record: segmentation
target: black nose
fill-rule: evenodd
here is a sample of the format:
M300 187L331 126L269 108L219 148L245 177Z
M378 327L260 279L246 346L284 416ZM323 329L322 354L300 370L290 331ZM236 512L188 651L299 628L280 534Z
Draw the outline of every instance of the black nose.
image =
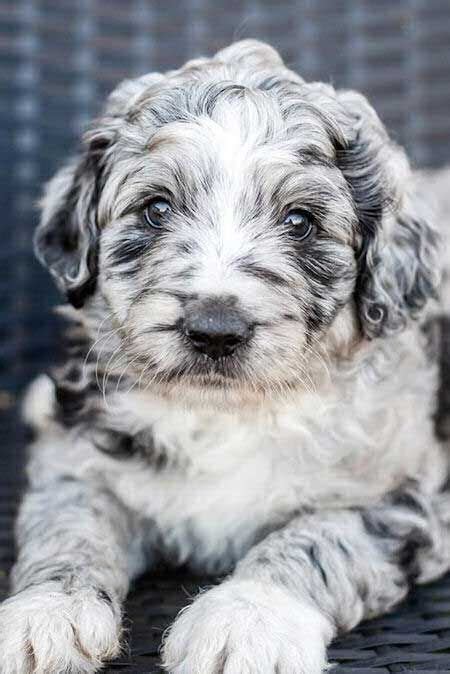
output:
M196 350L214 359L230 355L240 346L247 342L251 337L253 329L251 324L239 309L235 307L234 300L213 298L215 299L194 300L186 306L183 328L184 333Z

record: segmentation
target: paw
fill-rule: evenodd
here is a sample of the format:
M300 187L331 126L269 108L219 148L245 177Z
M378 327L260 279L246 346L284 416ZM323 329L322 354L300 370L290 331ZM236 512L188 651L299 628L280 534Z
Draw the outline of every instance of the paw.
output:
M103 661L119 654L120 623L119 618L115 616L111 605L101 597L92 589L81 590L72 594L67 594L55 587L56 583L47 583L26 590L11 597L0 605L0 674L91 674L97 671Z
M282 590L251 581L236 581L230 580L200 596L190 607L182 611L166 637L163 649L163 666L170 674L320 674L326 667L326 644L332 635L332 627L328 620L312 606L300 603Z

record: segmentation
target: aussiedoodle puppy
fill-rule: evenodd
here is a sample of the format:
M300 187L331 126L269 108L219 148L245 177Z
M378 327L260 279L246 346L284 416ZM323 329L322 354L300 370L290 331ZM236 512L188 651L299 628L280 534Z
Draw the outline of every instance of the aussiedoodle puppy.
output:
M444 221L428 212L427 195L442 178L411 175L405 153L391 141L377 116L362 94L308 82L285 67L276 50L248 39L166 74L151 74L120 84L86 135L80 151L48 184L42 202L42 220L35 237L36 252L68 299L67 362L33 384L24 409L36 432L28 467L29 487L17 519L18 559L12 574L12 595L0 608L0 674L93 673L121 651L121 608L133 577L158 563L184 564L201 573L225 575L227 579L200 595L179 616L163 642L163 666L172 674L319 674L326 666L326 646L335 635L391 608L405 596L411 583L432 580L450 567L450 497L446 490L448 456L445 442L434 433L439 382L438 329L443 306L440 273L445 257L437 233Z

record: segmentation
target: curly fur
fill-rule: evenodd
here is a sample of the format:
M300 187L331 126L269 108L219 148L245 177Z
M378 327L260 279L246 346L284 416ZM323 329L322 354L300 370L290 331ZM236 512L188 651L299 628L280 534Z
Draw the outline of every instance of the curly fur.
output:
M0 673L95 672L105 659L118 653L122 604L131 579L160 560L210 573L231 574L223 583L201 595L180 615L164 641L164 665L172 674L315 674L326 668L326 646L337 632L350 629L360 620L387 611L405 596L411 583L429 581L450 568L450 500L446 486L448 457L445 442L437 440L433 426L440 364L425 324L434 325L446 308L447 263L445 213L433 218L427 192L447 190L449 176L412 175L404 152L390 140L375 112L360 94L306 81L287 68L270 46L247 39L165 75L152 74L120 84L84 138L80 153L48 183L42 202L42 221L35 238L37 252L72 306L61 309L69 321L66 362L30 387L24 414L36 429L28 470L30 485L17 522L19 557L12 576L13 596L0 607ZM227 302L252 324L252 339L233 355L213 360L193 351L180 327L189 308L206 298ZM144 219L143 210L155 196L171 200L172 215L164 230L153 230ZM283 221L290 208L306 208L313 216L312 234L303 241Z

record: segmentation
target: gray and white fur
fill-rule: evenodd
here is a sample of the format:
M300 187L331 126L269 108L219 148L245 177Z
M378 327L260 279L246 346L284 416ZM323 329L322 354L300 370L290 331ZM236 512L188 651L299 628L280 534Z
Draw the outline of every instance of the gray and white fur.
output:
M28 464L29 487L17 519L18 559L12 574L12 594L0 607L0 674L92 673L121 650L121 608L132 578L161 561L227 577L222 583L198 596L179 616L163 642L163 666L173 674L319 674L326 666L326 648L333 636L390 609L406 595L411 584L435 579L450 567L450 496L448 490L448 443L446 433L434 434L440 359L434 336L448 304L447 208L434 214L427 204L431 189L448 194L449 176L412 175L404 152L391 141L376 114L362 94L306 81L287 68L272 47L249 39L166 74L151 74L119 85L86 135L80 153L48 183L42 202L42 221L35 238L37 253L73 306L60 310L68 317L67 363L31 385L24 413L37 432ZM440 409L441 427L445 431L445 410Z

